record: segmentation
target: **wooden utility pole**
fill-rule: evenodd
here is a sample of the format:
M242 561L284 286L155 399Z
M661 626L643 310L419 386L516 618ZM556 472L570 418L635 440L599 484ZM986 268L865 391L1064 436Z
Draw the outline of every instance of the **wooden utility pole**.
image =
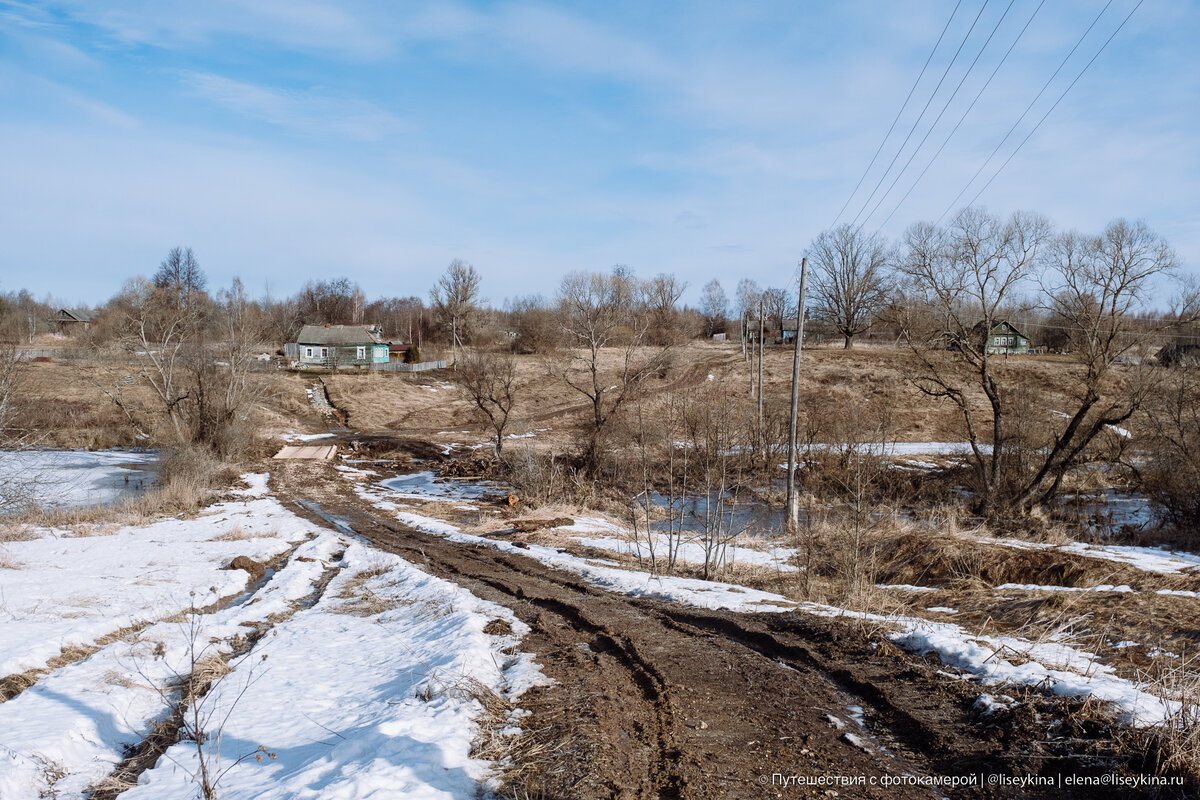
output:
M801 262L799 297L797 316L797 327L794 348L789 429L787 478L786 491L786 523L789 530L794 531L799 528L799 509L795 477L797 449L797 437L799 394L799 373L805 313L807 266L806 256Z
M763 370L764 338L764 321L763 317L764 307L763 299L760 299L759 309L758 378L757 410L758 416L758 437L760 446L764 445L763 419L764 413Z
M746 327L745 310L743 309L739 317L739 337L744 361L749 359L746 340Z

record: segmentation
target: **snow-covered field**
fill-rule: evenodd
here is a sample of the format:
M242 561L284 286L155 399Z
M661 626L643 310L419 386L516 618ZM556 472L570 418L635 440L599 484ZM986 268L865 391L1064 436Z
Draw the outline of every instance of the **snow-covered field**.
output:
M94 451L74 450L31 450L27 451L0 451L0 510L10 506L77 507L110 503L140 486L148 485L153 479L153 472L143 468L155 463L157 457L154 453L123 450Z
M293 515L267 493L265 476L250 476L242 499L218 505L192 520L173 520L80 536L44 529L32 539L0 545L0 677L31 669L38 682L0 706L0 798L6 800L77 795L112 773L129 746L140 742L178 699L176 682L209 656L221 655L232 668L199 703L207 732L203 758L219 777L221 798L370 797L475 798L495 767L470 756L484 691L512 700L543 679L530 655L514 652L527 628L508 611L345 534L319 528ZM179 742L124 797L189 800L197 795L198 755L195 742ZM277 563L255 586L246 571L222 569L238 555ZM51 670L46 663L68 645L84 646L77 656ZM521 712L502 722L515 733Z

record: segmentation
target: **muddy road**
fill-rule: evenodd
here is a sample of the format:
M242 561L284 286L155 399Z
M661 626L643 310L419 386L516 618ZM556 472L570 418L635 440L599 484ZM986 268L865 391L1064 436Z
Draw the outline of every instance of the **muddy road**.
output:
M516 762L506 777L505 796L555 799L824 797L905 798L1165 797L1147 791L1047 786L1057 775L1136 776L1136 765L1115 749L1112 730L1092 711L1024 692L1018 707L984 717L973 707L982 690L978 685L946 677L941 664L897 651L879 636L847 622L793 613L746 614L706 610L620 595L593 588L571 573L555 571L535 560L481 546L460 544L409 529L353 495L344 479L324 464L289 462L272 472L272 490L290 509L323 525L347 527L371 543L510 609L533 629L522 644L556 683L525 694L519 705L533 713L522 723L528 739L515 749ZM968 785L913 785L915 781L953 777Z

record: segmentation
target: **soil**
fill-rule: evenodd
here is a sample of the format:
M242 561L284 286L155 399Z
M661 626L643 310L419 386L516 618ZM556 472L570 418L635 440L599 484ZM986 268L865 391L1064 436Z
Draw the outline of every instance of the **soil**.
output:
M1026 691L1015 708L984 717L973 706L983 690L976 684L948 679L941 664L898 651L858 625L794 613L750 614L703 610L605 592L532 559L480 546L459 544L409 529L345 491L344 482L328 465L288 462L272 472L272 491L298 513L324 525L349 526L371 543L510 609L532 629L521 648L533 652L554 685L532 690L519 703L533 713L522 724L527 742L517 742L501 795L512 797L570 798L689 798L824 797L889 798L1184 797L1150 790L1013 784L997 777L1056 782L1059 775L1137 776L1139 767L1099 709ZM956 787L911 786L914 779L960 776L971 783ZM908 776L910 785L879 785ZM865 785L832 784L839 777ZM851 708L861 708L861 727Z

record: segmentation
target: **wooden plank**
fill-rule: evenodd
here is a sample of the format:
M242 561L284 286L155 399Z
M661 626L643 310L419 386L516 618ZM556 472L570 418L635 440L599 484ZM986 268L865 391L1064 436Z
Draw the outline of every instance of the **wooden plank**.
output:
M273 457L277 459L308 460L330 460L335 456L337 449L336 445L286 445Z

